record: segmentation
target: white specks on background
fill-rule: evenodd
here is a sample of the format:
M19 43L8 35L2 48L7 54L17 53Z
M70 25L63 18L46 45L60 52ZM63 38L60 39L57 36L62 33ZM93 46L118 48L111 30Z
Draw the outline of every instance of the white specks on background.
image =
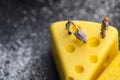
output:
M36 37L37 35L37 33L33 32L35 33L31 33L31 37Z
M115 12L114 15L115 17L119 17L120 15L120 14Z
M28 20L28 17L26 16L24 16L22 20L24 22Z
M16 29L17 26L16 22L15 24L14 22L13 27L15 27Z
M10 19L7 19L7 20L8 25L11 21Z
M74 3L76 7L80 7L79 6L81 3L81 1L79 0L78 2Z
M34 24L36 21L36 17L30 17L31 20Z
M106 16L108 14L107 11L106 11L102 8L98 8L96 12L97 15L102 16Z
M25 16L21 18L21 24L25 24L26 21L28 21L28 17L26 16Z
M40 14L42 14L47 18L52 15L53 15L53 11L51 11L48 7L44 6L40 12Z
M41 12L44 11L42 12L47 12L48 10L49 9L45 6L43 7Z
M68 13L68 9L66 7L63 11L64 13Z
M32 16L33 14L35 17L37 13L36 12L33 8L31 11Z
M97 19L99 19L99 16L95 14L94 13L94 18Z
M63 18L63 14L62 13L58 13L60 14L58 15L61 20Z
M82 9L79 10L79 14L84 15L86 14L86 10L82 8Z
M60 1L57 6L58 6L59 10L60 9L66 6L66 0L60 0Z
M27 15L25 14L27 14L27 10L23 10L23 14Z
M114 15L110 13L109 16L111 18L115 17L114 16Z
M3 54L0 59L1 64L5 62L2 62L3 61L8 58L5 58L8 56L8 57L12 63L8 64L9 69L8 67L7 69L10 73L8 78L6 79L11 80L19 80L28 79L30 78L30 74L31 75L35 76L33 75L39 74L39 77L37 77L37 76L33 78L36 80L38 78L40 80L46 80L47 78L48 77L44 76L45 72L44 70L46 66L45 66L46 64L43 60L39 59L39 56L35 55L35 57L34 57L30 55L34 54L32 50L32 46L31 48L32 44L31 46L27 46L29 45L29 41L28 43L24 43L19 40L17 40L15 44L14 45L14 46L17 50L16 51L12 50L5 52L4 53L2 52L0 53L3 53ZM34 67L36 71L37 67L39 67L39 69L40 75L37 71L37 73L34 71ZM37 64L38 62L33 62L37 59L39 62L41 64ZM1 73L2 76L4 73ZM19 47L18 49L18 45L19 43ZM8 54L8 53L9 51L9 55L6 54ZM9 56L13 56L14 57L11 57ZM39 50L38 53L39 55ZM34 35L36 35L35 33ZM17 46L16 44L17 42ZM6 68L5 66L4 68Z

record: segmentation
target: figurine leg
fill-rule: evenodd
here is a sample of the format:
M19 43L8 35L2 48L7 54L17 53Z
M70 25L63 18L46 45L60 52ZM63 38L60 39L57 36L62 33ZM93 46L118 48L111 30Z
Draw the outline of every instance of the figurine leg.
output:
M106 34L106 31L104 30L101 32L102 38L105 38Z
M68 34L72 34L69 30L68 33Z

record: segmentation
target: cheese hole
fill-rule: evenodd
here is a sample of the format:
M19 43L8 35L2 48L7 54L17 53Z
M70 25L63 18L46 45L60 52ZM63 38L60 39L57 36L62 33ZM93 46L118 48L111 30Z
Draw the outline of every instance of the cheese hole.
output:
M97 57L93 55L92 57L91 55L89 59L91 63L97 63L98 62L98 58Z
M88 39L88 45L92 47L96 47L100 44L100 40L99 39L95 37L92 37Z
M66 51L71 53L75 51L75 47L73 45L69 45L66 47Z
M79 65L75 66L75 72L79 74L83 72L84 71L84 67L82 65Z

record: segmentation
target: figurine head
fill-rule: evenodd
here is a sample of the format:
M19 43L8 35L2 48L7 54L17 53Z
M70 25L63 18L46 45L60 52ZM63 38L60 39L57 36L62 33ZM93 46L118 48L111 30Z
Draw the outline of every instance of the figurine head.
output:
M109 21L109 17L105 17L104 20L104 22L108 22Z
M68 19L68 23L71 23L73 21L69 20Z

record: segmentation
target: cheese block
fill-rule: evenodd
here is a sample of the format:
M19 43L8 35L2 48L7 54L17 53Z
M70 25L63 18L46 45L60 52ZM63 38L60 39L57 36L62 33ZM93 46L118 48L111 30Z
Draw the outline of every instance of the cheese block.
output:
M110 26L108 30L106 32L106 37L104 38L102 38L100 33L101 31L101 25L102 24L93 22L85 21L76 21L78 20L74 21L74 22L80 30L81 30L86 34L87 38L87 43L84 43L75 37L74 34L68 34L68 32L66 29L66 25L67 21L61 21L53 23L50 28L51 41L51 45L52 55L54 59L57 69L58 72L60 76L61 80L93 80L97 79L97 78L106 66L107 66L117 53L118 51L118 32L115 27ZM73 25L70 26L71 31L73 31L74 33L75 30Z

